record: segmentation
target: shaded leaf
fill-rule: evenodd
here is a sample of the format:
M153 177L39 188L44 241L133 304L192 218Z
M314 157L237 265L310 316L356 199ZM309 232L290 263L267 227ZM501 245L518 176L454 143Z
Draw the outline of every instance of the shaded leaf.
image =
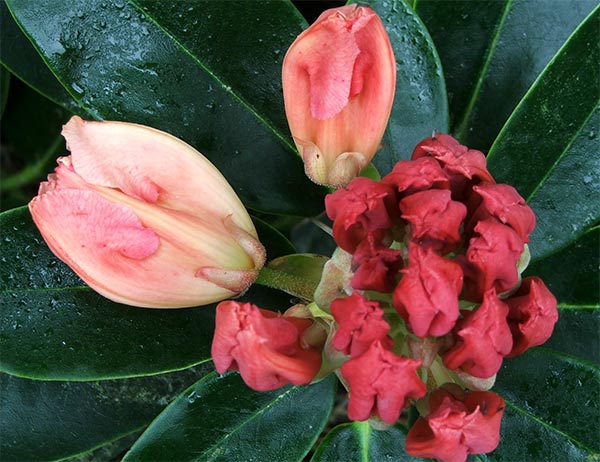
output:
M392 427L384 431L374 430L366 420L365 422L355 422L339 425L329 432L317 449L311 461L316 462L336 462L347 460L366 462L405 462L418 460L406 454L404 447L405 434L398 426Z
M269 392L256 392L247 387L236 372L220 377L216 374L211 374L188 389L161 414L144 433L125 457L126 461L240 461L300 461L308 452L326 423L333 404L336 380L334 375L312 386L286 387Z
M529 265L524 274L526 276L540 276L558 300L560 305L571 308L581 307L586 308L600 307L600 269L598 265L598 249L600 249L600 227L594 227L586 232L578 239L568 246L556 252L536 260Z
M95 382L48 382L23 379L5 374L0 375L0 427L2 460L37 461L55 460L76 455L103 445L145 427L182 390L212 369L212 364L179 372L151 377Z
M410 158L415 145L424 138L431 136L433 131L446 132L448 128L448 115L446 91L440 61L430 36L419 18L403 0L370 0L357 2L362 5L367 5L373 8L381 18L388 32L396 60L397 77L395 98L387 130L383 140L383 148L375 157L373 162L382 176L387 174L398 160Z
M600 328L600 309L587 309L563 308L559 310L559 319L554 328L552 336L543 346L552 349L592 362L596 364L600 364L600 343L597 339Z
M600 216L600 160L596 138L600 119L598 91L600 48L597 38L600 33L600 7L583 22L530 89L498 136L488 156L488 167L498 181L512 184L528 202L537 215L537 225L531 237L531 253L534 260L555 251L571 242L597 221Z
M199 53L200 49L189 49L146 13L124 1L85 0L32 3L6 0L10 10L69 93L85 109L99 119L122 120L140 123L164 130L186 141L208 157L225 176L248 207L261 211L313 216L322 210L324 190L312 184L305 176L302 163L290 139L259 112L263 107L253 107L252 102L258 99L242 93L257 87L246 88L217 73L226 66L211 68L211 60ZM301 30L302 21L293 8L279 2L271 2L254 9L251 14L235 15L235 27L221 31L220 46L210 50L217 58L228 59L233 43L248 35L259 36L265 24L273 24L272 32L265 38L265 46L278 42L271 35L277 33L279 43L291 42ZM184 13L193 21L211 21L199 7ZM220 9L231 10L232 2L211 2L215 15ZM252 54L255 50L262 56L264 49L247 46L248 63L257 58ZM255 77L267 82L266 87L281 75L259 75ZM271 59L278 64L283 60L283 51L278 54L270 53ZM254 171L257 165L261 166L260 174Z

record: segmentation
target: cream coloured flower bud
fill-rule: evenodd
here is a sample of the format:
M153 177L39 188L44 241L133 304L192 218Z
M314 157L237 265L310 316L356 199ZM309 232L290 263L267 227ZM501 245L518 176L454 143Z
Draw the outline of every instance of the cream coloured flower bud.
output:
M28 204L33 219L51 250L77 273L90 287L111 300L135 306L169 308L203 305L229 298L246 290L254 281L265 260L265 253L247 211L227 181L209 161L186 143L166 133L144 126L121 122L89 122L75 116L64 126L62 134L72 155L58 159L58 167L40 187L38 195Z
M284 59L282 75L285 109L289 125L297 147L304 161L306 173L315 183L339 187L346 184L368 165L378 149L386 127L394 97L396 73L394 56L387 33L379 17L369 8L353 4L325 11L316 22L301 34L291 46Z

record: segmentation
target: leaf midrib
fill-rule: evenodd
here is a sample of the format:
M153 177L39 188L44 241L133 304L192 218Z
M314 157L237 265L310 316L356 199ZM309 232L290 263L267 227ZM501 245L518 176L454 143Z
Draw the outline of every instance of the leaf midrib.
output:
M238 93L233 90L234 86L229 84L217 76L206 64L181 42L176 38L174 34L160 24L154 16L144 9L134 0L127 0L131 5L143 14L161 31L168 37L204 71L212 78L216 81L223 90L228 93L237 101L264 126L270 131L289 149L293 152L297 152L295 148L283 133L282 133L270 122L260 115L258 111Z
M463 136L467 128L468 123L482 88L486 74L490 66L506 19L511 6L512 6L513 0L506 0L502 14L499 19L489 46L486 52L485 61L478 74L477 81L461 119L455 126L454 135L460 140Z

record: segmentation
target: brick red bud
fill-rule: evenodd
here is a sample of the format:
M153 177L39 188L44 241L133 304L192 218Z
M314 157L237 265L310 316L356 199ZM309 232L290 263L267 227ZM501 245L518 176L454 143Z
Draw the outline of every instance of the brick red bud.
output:
M403 408L407 406L410 399L416 399L422 397L426 394L426 387L417 374L417 370L422 362L396 355L382 346L381 341L375 341L365 353L344 363L341 368L342 375L347 382L350 389L348 407L348 417L352 420L366 420L374 414L378 415L382 421L391 425L397 421Z
M326 196L325 204L328 217L333 221L333 234L337 245L348 252L353 253L361 242L370 234L381 239L387 230L393 226L393 217L397 214L395 192L391 186L366 178L361 177L353 179L348 186Z
M216 370L221 374L228 370L239 370L244 382L253 390L264 391L276 389L290 383L297 385L309 383L319 371L321 364L321 353L315 348L303 348L300 340L303 332L311 326L312 320L293 317L283 317L277 313L259 308L252 304L232 301L224 301L217 306L216 317L216 325L211 352Z
M528 243L530 234L534 229L536 221L534 213L519 194L516 189L509 185L505 184L496 184L483 182L478 185L474 186L473 190L481 197L482 201L480 205L471 218L471 223L470 228L474 227L477 222L492 217L509 226L516 232L524 243Z
M498 299L493 287L485 293L482 305L474 311L466 312L455 328L456 343L450 350L443 355L443 360L446 367L450 369L459 369L473 376L480 378L488 378L494 376L500 368L504 357L510 353L513 344L511 332L507 323L508 306Z
M285 108L289 125L297 147L304 161L307 175L314 182L338 187L346 184L360 172L372 159L379 147L391 110L395 90L396 66L390 42L382 22L371 8L354 5L349 5L326 11L293 42L284 59L282 77Z
M28 204L33 219L51 250L95 290L111 300L136 306L170 308L202 305L232 297L244 291L252 284L265 261L265 253L248 213L227 181L209 161L187 144L166 133L144 126L120 122L89 122L75 116L62 128L71 156L59 158L56 170L40 187L38 195Z
M450 189L450 183L448 177L441 167L439 162L431 157L423 157L413 160L401 160L394 166L392 171L381 180L383 182L394 186L397 191L403 195L411 194L420 191L431 189Z
M456 259L463 268L465 279L465 287L462 295L464 299L476 302L480 302L483 298L483 293L491 288L495 289L498 294L512 289L519 280L517 265L524 248L523 242L516 232L510 227L501 223L493 217L479 222L475 227L475 236L471 239L465 256L459 255Z
M441 257L431 248L426 249L411 243L409 247L409 265L401 271L403 275L394 292L393 301L395 308L406 322L410 330L420 337L446 335L454 326L459 316L458 297L462 289L463 277L461 267L453 261Z
M513 335L514 343L512 350L508 356L512 357L522 353L529 348L542 344L550 338L558 318L557 300L539 277L530 277L523 280L519 289L514 295L505 300L509 308L508 322Z
M371 290L385 293L392 292L396 285L400 270L403 266L402 251L393 249L376 244L372 236L368 236L357 248L353 256L353 265L355 269L352 279L352 288L360 290Z
M449 135L443 134L435 134L435 135L420 142L415 148L412 155L413 160L428 156L437 159L444 166L444 171L448 174L458 175L470 180L475 179L483 181L494 182L493 178L488 171L485 156L481 151L474 150L460 144L456 139Z
M461 392L460 390L440 388L433 391L429 399L430 414L418 419L408 432L405 443L406 452L415 457L434 458L439 462L464 462L469 454L476 454L489 452L495 449L499 442L501 421L505 404L503 399L495 393L482 391L472 392Z
M465 205L459 202L451 200L451 190L427 190L408 195L401 200L399 206L402 213L401 217L410 223L412 232L411 239L424 247L430 247L445 254L458 248L461 243L461 226L467 212Z
M392 339L387 336L390 327L383 317L384 313L377 302L368 300L363 296L356 292L349 297L334 300L331 305L331 312L338 326L333 338L332 343L335 348L347 355L355 357L365 352L373 342L379 340L386 349L391 349L393 345Z

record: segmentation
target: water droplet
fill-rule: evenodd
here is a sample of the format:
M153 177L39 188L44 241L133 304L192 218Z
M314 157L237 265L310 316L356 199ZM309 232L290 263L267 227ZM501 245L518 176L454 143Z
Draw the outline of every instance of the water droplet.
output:
M583 178L583 180L584 184L588 184L592 182L593 180L592 176L590 175L585 175Z
M84 89L81 87L75 82L74 81L71 85L71 88L79 95L83 95L84 93Z
M195 392L197 391L192 391L187 397L187 401L191 404L195 402L200 396Z

